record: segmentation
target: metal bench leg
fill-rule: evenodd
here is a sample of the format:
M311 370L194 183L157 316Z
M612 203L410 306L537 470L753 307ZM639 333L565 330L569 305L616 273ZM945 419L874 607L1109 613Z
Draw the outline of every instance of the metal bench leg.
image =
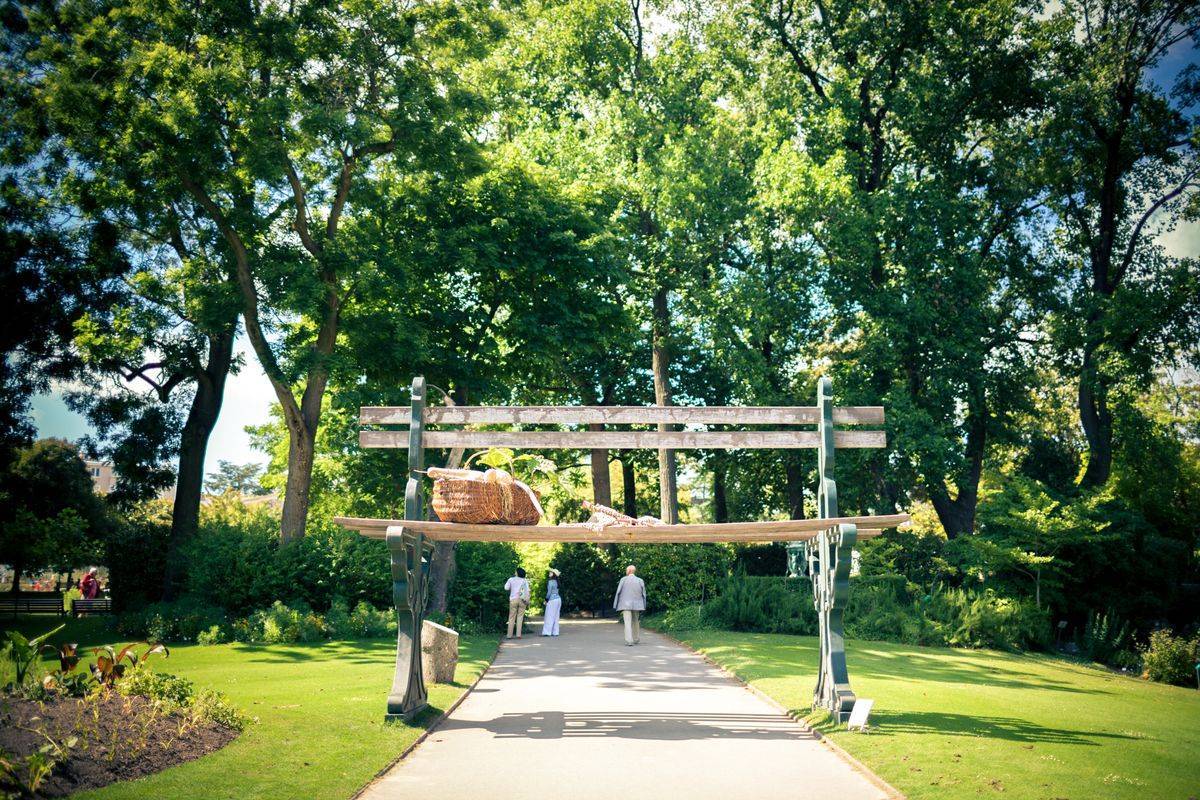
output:
M853 546L856 539L856 525L838 525L821 532L809 545L810 570L819 625L819 672L814 694L813 705L830 711L840 723L848 719L856 698L850 687L846 662L843 621L845 607L848 601L850 572Z
M848 720L856 697L850 688L845 654L843 619L849 593L849 581L853 548L857 535L856 525L839 524L821 531L806 547L819 627L819 673L813 701L814 708L824 708L831 712L839 723ZM823 376L819 381L817 401L820 414L818 448L818 516L822 519L839 517L834 467L835 446L831 381Z
M391 556L391 567L393 582L393 598L398 618L398 635L395 674L388 700L387 719L409 721L428 706L426 687L423 680L421 648L421 634L428 589L429 560L432 552L432 544L425 541L423 536L407 532L400 526L388 528L386 540Z

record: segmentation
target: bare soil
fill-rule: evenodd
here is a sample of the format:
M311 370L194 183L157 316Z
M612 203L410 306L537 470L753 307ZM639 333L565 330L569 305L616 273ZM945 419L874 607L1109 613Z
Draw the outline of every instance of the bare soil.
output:
M0 749L17 756L27 756L51 742L62 745L74 737L76 745L67 749L69 756L57 766L40 787L36 797L61 797L72 793L154 773L216 751L237 737L238 732L211 721L194 721L183 712L165 712L144 697L125 697L113 690L94 700L59 697L40 702L9 695L0 695Z

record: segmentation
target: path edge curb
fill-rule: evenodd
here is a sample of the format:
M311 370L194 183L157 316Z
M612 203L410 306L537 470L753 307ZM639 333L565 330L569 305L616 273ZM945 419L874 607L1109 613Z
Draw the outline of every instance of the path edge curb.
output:
M892 800L906 800L906 796L879 776L863 763L840 746L809 725L799 713L787 708L774 698L746 681L726 667L672 635L656 629L654 632L699 657L726 676L794 721L854 769L862 774L865 778L888 796Z
M491 669L501 649L502 638L497 644L486 666L475 679L446 710L428 725L422 733L393 759L381 768L347 800L358 800L389 771L402 761L433 734L445 721L467 698Z

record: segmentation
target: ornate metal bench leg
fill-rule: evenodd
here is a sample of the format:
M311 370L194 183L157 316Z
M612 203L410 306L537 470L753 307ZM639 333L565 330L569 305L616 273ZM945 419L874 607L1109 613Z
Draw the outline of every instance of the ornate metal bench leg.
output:
M820 653L818 681L814 691L814 706L829 710L840 723L848 719L856 698L850 687L845 652L843 618L849 592L849 577L853 548L856 538L856 525L839 525L821 532L809 545L810 573L812 577L815 604L818 616Z
M427 692L423 680L421 653L421 633L428 588L429 553L431 549L421 536L407 532L401 527L390 527L385 538L390 551L393 583L393 597L398 617L398 636L395 675L388 699L387 720L410 720L427 707Z

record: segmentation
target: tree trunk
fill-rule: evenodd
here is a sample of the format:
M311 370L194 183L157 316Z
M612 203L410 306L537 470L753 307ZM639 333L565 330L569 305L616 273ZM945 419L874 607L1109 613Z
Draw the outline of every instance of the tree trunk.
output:
M714 463L713 474L713 499L714 519L715 523L725 523L729 521L726 488L726 465L723 459L717 458Z
M1081 423L1088 443L1088 462L1081 482L1084 487L1095 488L1105 485L1111 474L1113 453L1112 448L1113 424L1107 401L1108 387L1095 362L1095 347L1090 343L1086 349L1081 370L1078 397L1078 404Z
M636 478L635 469L631 459L632 450L621 450L620 459L622 471L623 503L622 512L635 519L638 515L636 493Z
M591 472L593 487L593 499L596 503L611 507L612 503L611 484L608 461L608 451L604 449L592 449L591 454ZM588 425L588 431L601 431L605 428L601 423L592 423Z
M803 485L804 471L797 454L791 453L785 453L784 458L787 504L787 510L790 519L804 519L804 489Z
M301 539L305 534L311 487L311 478L314 461L315 447L315 428L303 425L300 430L293 430L289 436L288 469L284 501L281 518L281 540L286 543Z
M15 563L11 565L13 572L12 583L9 591L13 594L17 594L20 589L20 578L24 571L24 567L22 563Z
M162 594L163 600L170 601L177 596L180 552L184 544L197 533L204 478L204 465L208 442L221 412L224 388L233 357L237 319L223 331L209 337L208 362L203 372L197 376L195 393L181 435L179 450L178 472L171 527L164 567Z
M661 286L654 295L652 312L652 366L656 404L660 406L671 406L671 392L669 380L669 355L667 342L670 324L668 302L668 290ZM670 525L678 522L678 504L676 478L676 458L673 450L663 449L658 451L660 495L660 519ZM672 426L661 422L657 429L662 432L670 431Z

